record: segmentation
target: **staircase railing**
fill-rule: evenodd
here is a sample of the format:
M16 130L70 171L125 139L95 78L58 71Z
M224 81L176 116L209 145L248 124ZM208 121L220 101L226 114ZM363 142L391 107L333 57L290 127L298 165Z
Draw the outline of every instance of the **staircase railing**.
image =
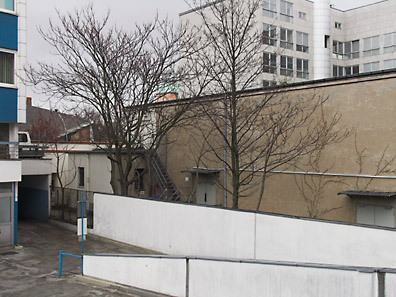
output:
M169 201L177 201L181 200L181 198L179 194L179 192L161 162L159 156L155 153L152 158L151 165L152 169L155 174L156 179L160 186L162 193L160 197L161 199Z

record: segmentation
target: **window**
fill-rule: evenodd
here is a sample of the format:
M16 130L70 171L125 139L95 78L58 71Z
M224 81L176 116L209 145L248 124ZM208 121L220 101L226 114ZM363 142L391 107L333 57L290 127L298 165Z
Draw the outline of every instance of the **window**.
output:
M0 52L0 83L14 84L14 56L13 54L4 52Z
M335 28L338 29L342 29L342 24L338 22L335 22Z
M343 66L333 65L333 76L336 77L347 75L356 74L358 74L360 69L359 66L359 65L348 66L344 67Z
M396 68L396 59L392 59L390 60L385 60L384 63L384 69L391 69Z
M333 58L337 59L342 60L344 51L343 48L343 43L338 41L333 40Z
M264 44L276 46L277 45L276 30L276 26L271 25L267 24L263 24L263 42Z
M309 73L308 60L302 59L297 59L297 76L298 78L309 79Z
M334 65L333 66L333 77L339 77L344 75L344 70L342 66Z
M144 182L144 169L142 168L137 168L139 169L135 169L135 190L140 193L143 194L144 194L145 189Z
M9 124L5 123L0 123L0 142L9 142ZM8 144L4 143L2 144L0 144L0 159L8 158L9 156L9 148Z
M288 56L281 56L280 73L282 75L293 77L293 58Z
M364 41L363 56L365 57L369 56L378 55L380 52L379 36L375 36L373 37L365 38Z
M12 216L11 212L12 208L12 201L11 197L0 197L0 223L7 223L11 222Z
M349 41L344 43L344 59L347 60L352 59L359 58L359 40L354 40L356 41Z
M263 65L263 70L265 73L269 73L276 74L277 72L276 58L276 54L272 53L268 53L264 52L263 62L264 66Z
M288 2L283 0L280 0L280 19L287 22L293 22L293 3Z
M78 186L80 187L84 187L85 178L84 175L84 167L78 167Z
M12 191L12 183L0 183L0 193L12 193L13 189Z
M299 18L305 20L307 19L307 17L306 13L302 12L299 12Z
M328 48L329 46L330 36L328 35L324 35L324 48Z
M389 53L396 52L396 33L391 33L389 34L385 34L384 37L384 53Z
M377 71L380 69L379 65L379 61L375 62L369 63L364 64L364 72L368 72Z
M333 44L333 58L341 60L347 60L352 59L359 58L359 40L357 40L345 42L335 41L334 39Z
M293 31L288 29L282 28L280 30L280 47L288 49L293 49Z
M298 51L305 52L307 53L309 49L308 39L308 35L307 33L299 32L297 30L296 35L296 50Z
M0 0L0 9L4 9L14 11L14 0Z
M276 1L278 0L264 0L263 3L263 16L271 17L272 18L276 18L277 14L277 10Z
M344 71L345 75L358 74L359 72L359 65L355 65L351 66L348 66L344 67Z

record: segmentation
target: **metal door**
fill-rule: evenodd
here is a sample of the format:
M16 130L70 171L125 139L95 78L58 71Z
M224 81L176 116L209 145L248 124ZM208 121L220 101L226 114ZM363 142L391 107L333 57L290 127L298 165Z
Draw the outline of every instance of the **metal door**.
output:
M206 183L199 183L197 186L196 196L197 204L214 205L216 205L216 184Z
M12 232L13 202L12 195L11 197L8 193L8 196L3 195L5 194L0 193L0 247L5 246L12 245Z

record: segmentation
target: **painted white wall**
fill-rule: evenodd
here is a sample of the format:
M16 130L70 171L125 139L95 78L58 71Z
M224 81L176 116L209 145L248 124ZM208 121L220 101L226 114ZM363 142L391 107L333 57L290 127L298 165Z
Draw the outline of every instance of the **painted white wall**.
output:
M353 296L366 297L374 296L376 280L371 273L362 273L355 271L349 271L325 269L248 263L229 262L200 260L190 260L190 264L189 275L190 279L189 290L189 297L216 296L238 297L243 296L271 296L332 297L349 297Z
M392 273L393 274L386 274L385 277L385 296L396 296L396 274Z
M224 259L217 259L203 258L197 259L185 257L130 255L84 255L84 275L98 278L139 288L160 293L183 297L187 295L186 289L189 297L215 296L220 297L261 296L331 297L378 297L378 274L373 270L363 270L343 269L339 267L305 267L289 264L270 263L249 261L231 261ZM394 296L394 289L396 285L396 275L387 273L385 282L386 288L386 296Z
M392 246L396 246L396 232L392 231L348 225L298 219L292 218L261 215L257 215L257 235L256 239L257 249L256 253L257 259L265 259L302 262L358 266L381 267L396 267L396 260Z
M0 183L3 182L10 182L21 181L22 164L21 161L11 160L0 160L0 169L1 167L0 174Z
M183 254L192 255L200 255L235 258L254 258L254 213L229 211L220 209L186 205L108 195L94 194L94 234L170 254L179 255Z
M52 171L52 165L51 160L39 159L23 159L22 162L22 175L51 175Z
M186 259L174 259L152 258L142 257L104 256L84 255L84 259L83 263L84 267L84 275L98 278L131 286L164 294L168 294L172 296L185 296L186 288Z
M93 233L105 237L154 250L175 255L189 255L279 261L285 261L356 266L396 268L396 258L393 253L396 245L396 232L392 230L380 229L342 224L300 219L291 217L252 213L191 205L170 203L109 195L95 194L94 201L94 226Z

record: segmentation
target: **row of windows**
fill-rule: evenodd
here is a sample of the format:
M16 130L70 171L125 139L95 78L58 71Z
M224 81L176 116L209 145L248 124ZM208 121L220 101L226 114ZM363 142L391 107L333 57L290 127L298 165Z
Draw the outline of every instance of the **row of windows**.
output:
M0 0L0 9L2 9L14 11L14 0Z
M281 0L280 0L279 5L280 3L280 20L288 22L293 22L293 3L287 1ZM272 18L277 18L277 0L263 0L263 15ZM301 19L306 19L306 14L302 12L298 14Z
M347 75L356 74L360 73L359 72L359 65L347 66L343 66L333 65L333 76L336 77Z
M350 41L346 42L342 42L334 40L333 43L333 58L344 60L354 59L360 57L360 41L358 40ZM363 57L375 56L380 54L380 36L378 35L363 39ZM391 53L396 52L396 31L395 33L384 34L384 38L383 53Z
M277 55L274 53L270 53L264 52L263 57L263 72L267 73L276 74L278 73L277 64ZM289 56L281 55L280 58L280 67L279 71L280 75L292 77L294 76L294 58ZM296 58L296 77L298 78L309 79L309 62L308 60Z
M353 74L357 74L361 71L359 65L347 66L343 66L333 65L333 76L341 76ZM363 71L361 72L367 72L378 71L381 69L380 65L380 61L376 61L372 62L363 64ZM388 60L384 60L383 67L384 70L392 69L396 69L396 59L390 59Z
M263 23L263 43L268 45L277 46L277 30L276 26ZM293 30L287 29L281 27L279 33L280 41L279 46L283 48L293 50L294 45L293 38ZM309 53L309 36L307 33L296 31L296 50L299 51Z
M14 84L14 55L10 53L2 52L0 52L0 83L13 84Z
M359 58L359 40L350 41L346 42L342 42L334 40L333 43L333 58L339 59L342 60L347 60L352 59Z

